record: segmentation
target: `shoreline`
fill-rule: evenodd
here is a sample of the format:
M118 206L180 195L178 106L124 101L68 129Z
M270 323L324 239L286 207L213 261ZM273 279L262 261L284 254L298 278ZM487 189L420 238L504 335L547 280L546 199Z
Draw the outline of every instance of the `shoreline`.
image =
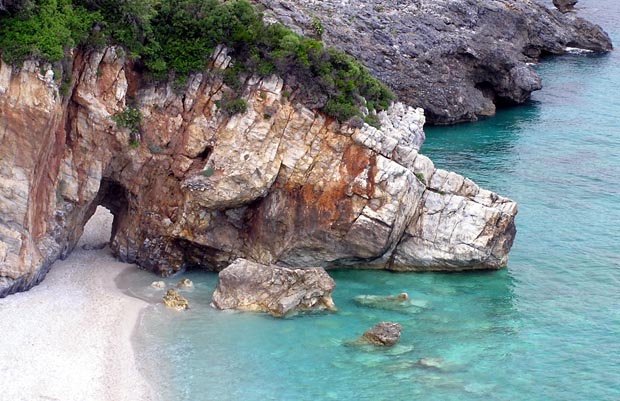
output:
M3 397L14 401L51 400L73 401L96 400L134 401L158 400L153 387L139 369L137 355L132 342L143 311L149 303L126 294L116 283L116 277L135 266L115 260L108 247L97 250L83 250L82 245L96 246L108 241L112 216L101 207L89 222L77 247L66 260L56 262L42 283L26 292L15 294L0 300L0 330L2 337L0 344L0 376L8 379L3 384Z

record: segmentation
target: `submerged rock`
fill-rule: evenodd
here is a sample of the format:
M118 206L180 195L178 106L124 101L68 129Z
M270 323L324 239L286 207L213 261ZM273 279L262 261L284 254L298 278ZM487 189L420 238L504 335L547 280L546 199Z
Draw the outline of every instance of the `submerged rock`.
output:
M441 369L444 367L444 360L441 358L434 358L426 357L428 358L423 358L419 359L417 363L418 365L426 368Z
M186 289L193 288L193 282L190 280L186 278L180 280L176 285L177 288L182 289Z
M361 340L377 346L391 346L397 343L400 337L402 327L399 323L387 322L381 322L368 330L362 335Z
M427 301L410 299L407 293L402 293L397 295L391 296L365 295L357 296L353 298L354 302L359 305L370 308L394 311L405 313L411 313L418 312L420 308L425 308L429 305Z
M163 281L155 281L149 286L156 289L164 289L166 286L165 282Z
M409 299L408 293L401 293L401 294L390 296L366 295L362 295L354 297L354 301L358 304L363 306L374 307L382 309L386 306L390 307L394 305L401 305Z
M177 310L182 311L180 310L185 310L189 308L189 304L187 300L182 296L174 289L169 288L163 298L163 302L166 307Z
M219 309L234 309L265 312L277 317L282 317L294 311L316 311L325 310L332 311L336 309L331 297L335 284L323 268L300 268L294 269L270 265L263 265L242 259L238 259L228 267L220 272L217 286L212 298L212 305Z

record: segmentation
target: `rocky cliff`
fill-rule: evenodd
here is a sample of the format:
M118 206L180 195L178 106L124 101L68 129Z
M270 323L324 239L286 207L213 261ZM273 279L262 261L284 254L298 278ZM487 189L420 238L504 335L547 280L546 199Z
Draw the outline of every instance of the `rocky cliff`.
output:
M541 88L541 80L530 64L546 54L563 54L569 46L603 53L612 49L610 39L602 29L572 13L564 14L557 10L551 10L534 0L319 0L258 0L266 9L266 14L299 32L320 37L323 41L356 57L377 77L390 86L405 104L423 108L430 123L445 124L476 120L481 116L494 115L497 105L524 103L532 92Z
M483 189L462 176L435 168L430 160L417 152L424 139L422 110L397 104L381 115L382 131L366 126L360 129L340 124L283 97L283 83L277 76L262 80L248 76L243 91L248 111L230 116L219 107L231 90L223 84L221 71L231 62L224 49L219 48L207 70L191 76L185 88L147 81L117 47L100 52L76 53L73 58L72 79L65 97L59 94L59 81L48 67L28 61L20 70L2 63L0 67L0 296L30 288L42 279L53 261L70 253L97 205L104 205L115 215L110 244L119 258L166 275L193 266L219 271L240 256L265 264L332 267L354 264L394 270L436 270L497 269L504 265L514 236L515 203ZM137 108L143 118L135 131L120 126L113 119L129 105Z

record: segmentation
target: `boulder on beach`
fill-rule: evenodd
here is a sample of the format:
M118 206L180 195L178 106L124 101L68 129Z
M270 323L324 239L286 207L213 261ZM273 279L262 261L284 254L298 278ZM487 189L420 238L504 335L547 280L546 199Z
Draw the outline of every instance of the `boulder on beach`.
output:
M265 265L242 259L237 259L219 274L218 284L212 298L212 305L219 309L233 309L266 312L277 317L282 317L295 311L335 310L335 306L331 298L331 294L335 286L333 279L321 267L305 268L288 268L271 265Z
M166 307L177 310L184 310L189 308L189 304L187 300L183 297L174 289L169 288L163 298L163 302Z
M368 343L378 346L391 346L397 343L400 337L402 327L399 323L389 322L381 322L369 329L362 335L361 340Z
M97 244L91 244L89 243L82 245L82 249L85 250L89 251L94 250L100 250L104 248L108 245L108 244L107 240L106 242L101 242Z
M186 278L180 280L176 285L177 288L182 289L186 289L193 288L193 282L190 280Z

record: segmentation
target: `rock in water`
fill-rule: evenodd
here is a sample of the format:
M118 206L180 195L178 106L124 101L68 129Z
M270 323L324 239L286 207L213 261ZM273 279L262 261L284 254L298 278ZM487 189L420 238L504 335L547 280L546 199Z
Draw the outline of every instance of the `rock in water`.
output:
M411 305L408 295L405 292L397 295L391 296L363 295L357 296L353 298L354 302L359 305L371 308L401 311Z
M189 308L189 304L187 300L183 297L174 289L169 288L163 298L163 302L166 307L177 310L182 311L180 310L185 310Z
M186 278L180 280L176 285L177 288L182 289L188 289L193 287L193 282L190 280Z
M152 288L159 289L164 289L166 286L164 281L155 281L150 285Z
M428 358L422 358L416 363L420 366L427 368L438 369L442 369L444 366L444 360L441 358L432 358L426 357Z
M219 309L234 309L266 312L277 317L282 317L288 313L295 311L324 310L336 310L331 296L335 283L323 268L299 268L295 269L258 264L244 259L237 259L229 266L219 273L218 284L212 299L212 305Z
M553 3L555 7L563 13L574 10L574 7L578 1L579 0L553 0Z
M391 346L397 343L400 337L402 327L399 323L387 322L381 322L376 325L365 332L362 336L362 340L377 346Z

